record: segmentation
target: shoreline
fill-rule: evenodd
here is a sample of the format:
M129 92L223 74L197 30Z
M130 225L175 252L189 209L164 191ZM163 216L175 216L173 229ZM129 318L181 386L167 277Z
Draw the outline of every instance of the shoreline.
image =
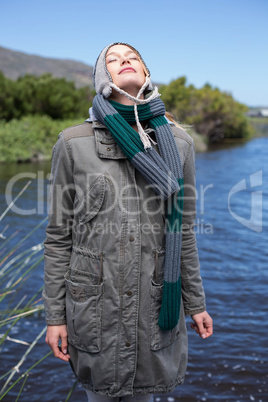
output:
M17 163L37 163L51 161L52 149L56 142L59 134L62 130L68 127L83 123L85 121L84 117L78 119L58 120L54 120L47 116L26 116L20 120L12 120L9 122L0 121L0 164ZM194 128L182 124L182 128L193 138L196 152L199 153L220 149L223 147L244 143L254 138L268 136L268 119L255 119L251 118L250 122L253 128L253 132L251 136L247 138L228 138L218 143L213 144L209 144L206 137L196 132Z

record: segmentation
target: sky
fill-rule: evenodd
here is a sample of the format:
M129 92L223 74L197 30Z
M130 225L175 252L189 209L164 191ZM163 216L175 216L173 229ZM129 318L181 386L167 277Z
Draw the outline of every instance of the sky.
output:
M45 0L0 0L0 46L28 53L52 58L71 59L94 65L100 51L108 44L119 41L130 43L140 52L150 70L153 82L167 84L178 77L187 76L187 84L194 84L198 89L206 83L232 94L236 100L249 106L268 106L268 0L132 0L128 1L116 0Z

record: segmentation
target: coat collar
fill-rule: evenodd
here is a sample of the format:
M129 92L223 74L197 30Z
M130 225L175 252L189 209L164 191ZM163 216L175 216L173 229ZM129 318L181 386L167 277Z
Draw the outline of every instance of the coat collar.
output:
M94 131L95 137L96 150L97 154L100 158L117 159L126 159L127 157L126 156L118 145L115 140L105 126L99 122L95 121L92 123L92 127Z
M96 150L97 154L100 158L117 159L125 159L127 158L111 134L106 127L106 126L97 120L93 113L92 108L89 108L89 117L86 121L92 123L92 127L94 131L95 136ZM155 131L151 128L146 128L145 131L146 133L151 134Z
M125 159L127 158L119 146L116 142L112 135L104 125L97 121L92 122L92 127L94 131L95 137L96 150L97 154L100 158L117 159ZM144 131L150 135L154 133L154 130L152 128L148 128Z

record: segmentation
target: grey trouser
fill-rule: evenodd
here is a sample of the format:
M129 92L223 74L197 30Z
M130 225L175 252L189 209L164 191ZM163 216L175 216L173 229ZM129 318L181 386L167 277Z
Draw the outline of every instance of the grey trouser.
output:
M101 395L97 395L92 392L88 390L85 390L87 394L88 398L88 402L120 402L118 401L127 402L153 402L153 395L151 394L137 394L133 396L113 397Z

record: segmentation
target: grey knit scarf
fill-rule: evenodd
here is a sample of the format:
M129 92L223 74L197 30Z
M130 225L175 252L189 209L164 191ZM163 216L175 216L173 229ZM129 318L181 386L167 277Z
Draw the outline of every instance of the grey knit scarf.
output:
M163 102L159 99L153 99L149 103L138 105L137 109L139 121L147 121L155 132L159 153L151 146L145 148L140 136L131 126L135 120L134 106L127 106L105 99L101 94L97 94L93 101L93 112L97 119L107 127L116 141L131 163L145 178L152 186L155 192L164 200L168 199L166 211L166 251L164 273L164 282L161 308L159 318L159 325L162 329L169 330L176 326L179 318L181 297L180 254L181 255L183 199L183 172L179 152L171 129L165 116L165 108Z

